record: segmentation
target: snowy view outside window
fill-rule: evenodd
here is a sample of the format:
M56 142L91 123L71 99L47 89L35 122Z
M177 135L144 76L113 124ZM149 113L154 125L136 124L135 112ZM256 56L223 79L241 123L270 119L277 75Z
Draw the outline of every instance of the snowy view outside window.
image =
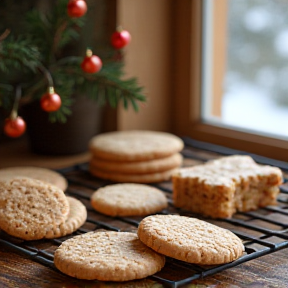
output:
M220 122L234 128L248 129L260 134L269 134L273 137L287 139L288 135L288 1L280 0L228 0L227 40L226 71L223 82L223 90ZM206 22L205 59L204 70L209 68L208 59L212 57L208 55L209 51L207 47L211 41L206 37L211 37L211 26ZM211 14L208 9L213 9L213 1L207 0L206 5L206 19L210 19ZM206 79L203 84L208 86L213 76L204 73ZM204 120L218 120L208 113L204 113ZM209 105L208 95L204 95L204 105Z

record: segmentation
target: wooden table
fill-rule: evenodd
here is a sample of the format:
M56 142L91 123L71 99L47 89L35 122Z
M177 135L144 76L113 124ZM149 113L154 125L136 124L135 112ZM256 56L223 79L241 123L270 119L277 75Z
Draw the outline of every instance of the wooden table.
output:
M121 285L119 282L113 285L90 281L80 281L64 275L51 267L42 264L20 253L16 253L0 243L0 287L19 287L24 288L41 287L66 288L81 287L85 288L92 287L162 287L159 282L157 286L153 279L141 286L142 281L136 281L133 285L129 284ZM244 263L211 276L193 281L185 286L191 288L202 288L207 287L220 288L234 288L238 287L253 288L288 288L288 249L283 249L250 261ZM0 148L0 164L2 168L4 167L22 165L35 165L52 168L58 168L88 161L89 157L89 153L85 153L81 155L76 155L69 157L44 157L31 154L25 145L20 143L6 146L2 145ZM203 157L212 157L216 154L195 150L194 152Z

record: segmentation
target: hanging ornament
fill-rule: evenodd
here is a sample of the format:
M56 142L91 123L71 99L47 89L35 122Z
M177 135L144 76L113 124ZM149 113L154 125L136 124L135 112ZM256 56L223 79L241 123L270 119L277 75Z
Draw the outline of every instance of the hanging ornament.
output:
M23 135L26 130L26 124L22 117L18 116L18 108L20 100L22 93L21 87L22 86L18 85L16 87L16 91L15 98L12 110L10 116L10 117L5 119L4 128L4 133L8 136L14 138L21 137L19 136Z
M23 135L26 129L26 124L22 117L18 116L15 117L17 118L9 118L5 119L4 129L4 133L8 136L14 138L21 137L19 136Z
M111 42L112 46L116 49L120 49L126 46L130 43L131 39L131 37L130 33L126 30L123 30L120 26L111 36Z
M78 18L83 16L87 11L87 5L85 1L83 0L70 0L67 6L67 13L70 17L74 18Z
M81 65L82 70L87 73L95 73L100 71L102 67L102 62L100 58L98 56L94 55L93 54L91 49L87 49L86 54L86 56L82 62Z
M53 85L48 88L48 92L43 95L40 100L40 104L42 109L47 112L53 112L58 110L61 106L61 99L59 95L55 93Z

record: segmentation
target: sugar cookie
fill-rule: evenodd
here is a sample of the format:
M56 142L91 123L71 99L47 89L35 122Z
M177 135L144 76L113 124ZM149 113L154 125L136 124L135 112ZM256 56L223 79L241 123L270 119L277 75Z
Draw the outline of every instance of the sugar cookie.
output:
M166 157L182 150L184 146L182 139L172 134L163 132L138 130L133 130L129 131L120 131L104 133L93 137L89 143L89 147L92 154L98 158L115 161L136 161L156 159Z
M243 254L244 248L241 239L230 231L201 220L177 215L155 215L144 218L140 223L138 229L138 234L139 238L143 243L157 252L176 259L192 263L203 265L210 265L227 263L237 259Z
M138 239L137 234L128 232L91 232L71 238L63 242L56 251L54 257L54 264L60 271L70 276L81 279L93 280L95 279L105 281L126 281L145 278L161 270L165 263L165 257L157 253L145 245Z
M69 204L65 194L61 189L53 185L45 183L39 180L21 177L17 177L6 181L0 181L0 229L13 236L26 240L35 240L43 238L55 225L61 225L67 219L69 211Z
M38 167L28 166L19 166L15 167L11 167L5 168L0 169L0 181L3 180L20 176L27 177L39 180L41 180L54 185L58 187L64 191L67 189L68 184L66 178L59 173L50 169Z
M109 185L101 188L94 192L91 198L91 204L94 209L104 214L111 216L144 216L158 212L168 207L168 202L166 197L164 193L160 190L156 188L146 185L140 184L126 184L119 184Z

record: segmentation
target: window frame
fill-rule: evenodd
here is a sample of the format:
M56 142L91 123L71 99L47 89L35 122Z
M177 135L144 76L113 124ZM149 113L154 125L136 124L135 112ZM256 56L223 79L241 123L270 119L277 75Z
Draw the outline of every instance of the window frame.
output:
M201 35L202 27L202 0L194 1L182 0L175 3L174 9L175 19L174 32L177 37L174 48L175 62L174 61L175 72L174 93L175 97L172 104L174 108L173 115L172 132L181 136L188 136L194 139L228 147L234 149L240 150L284 161L288 161L288 141L236 130L206 123L201 118L201 95L202 49L202 39Z

